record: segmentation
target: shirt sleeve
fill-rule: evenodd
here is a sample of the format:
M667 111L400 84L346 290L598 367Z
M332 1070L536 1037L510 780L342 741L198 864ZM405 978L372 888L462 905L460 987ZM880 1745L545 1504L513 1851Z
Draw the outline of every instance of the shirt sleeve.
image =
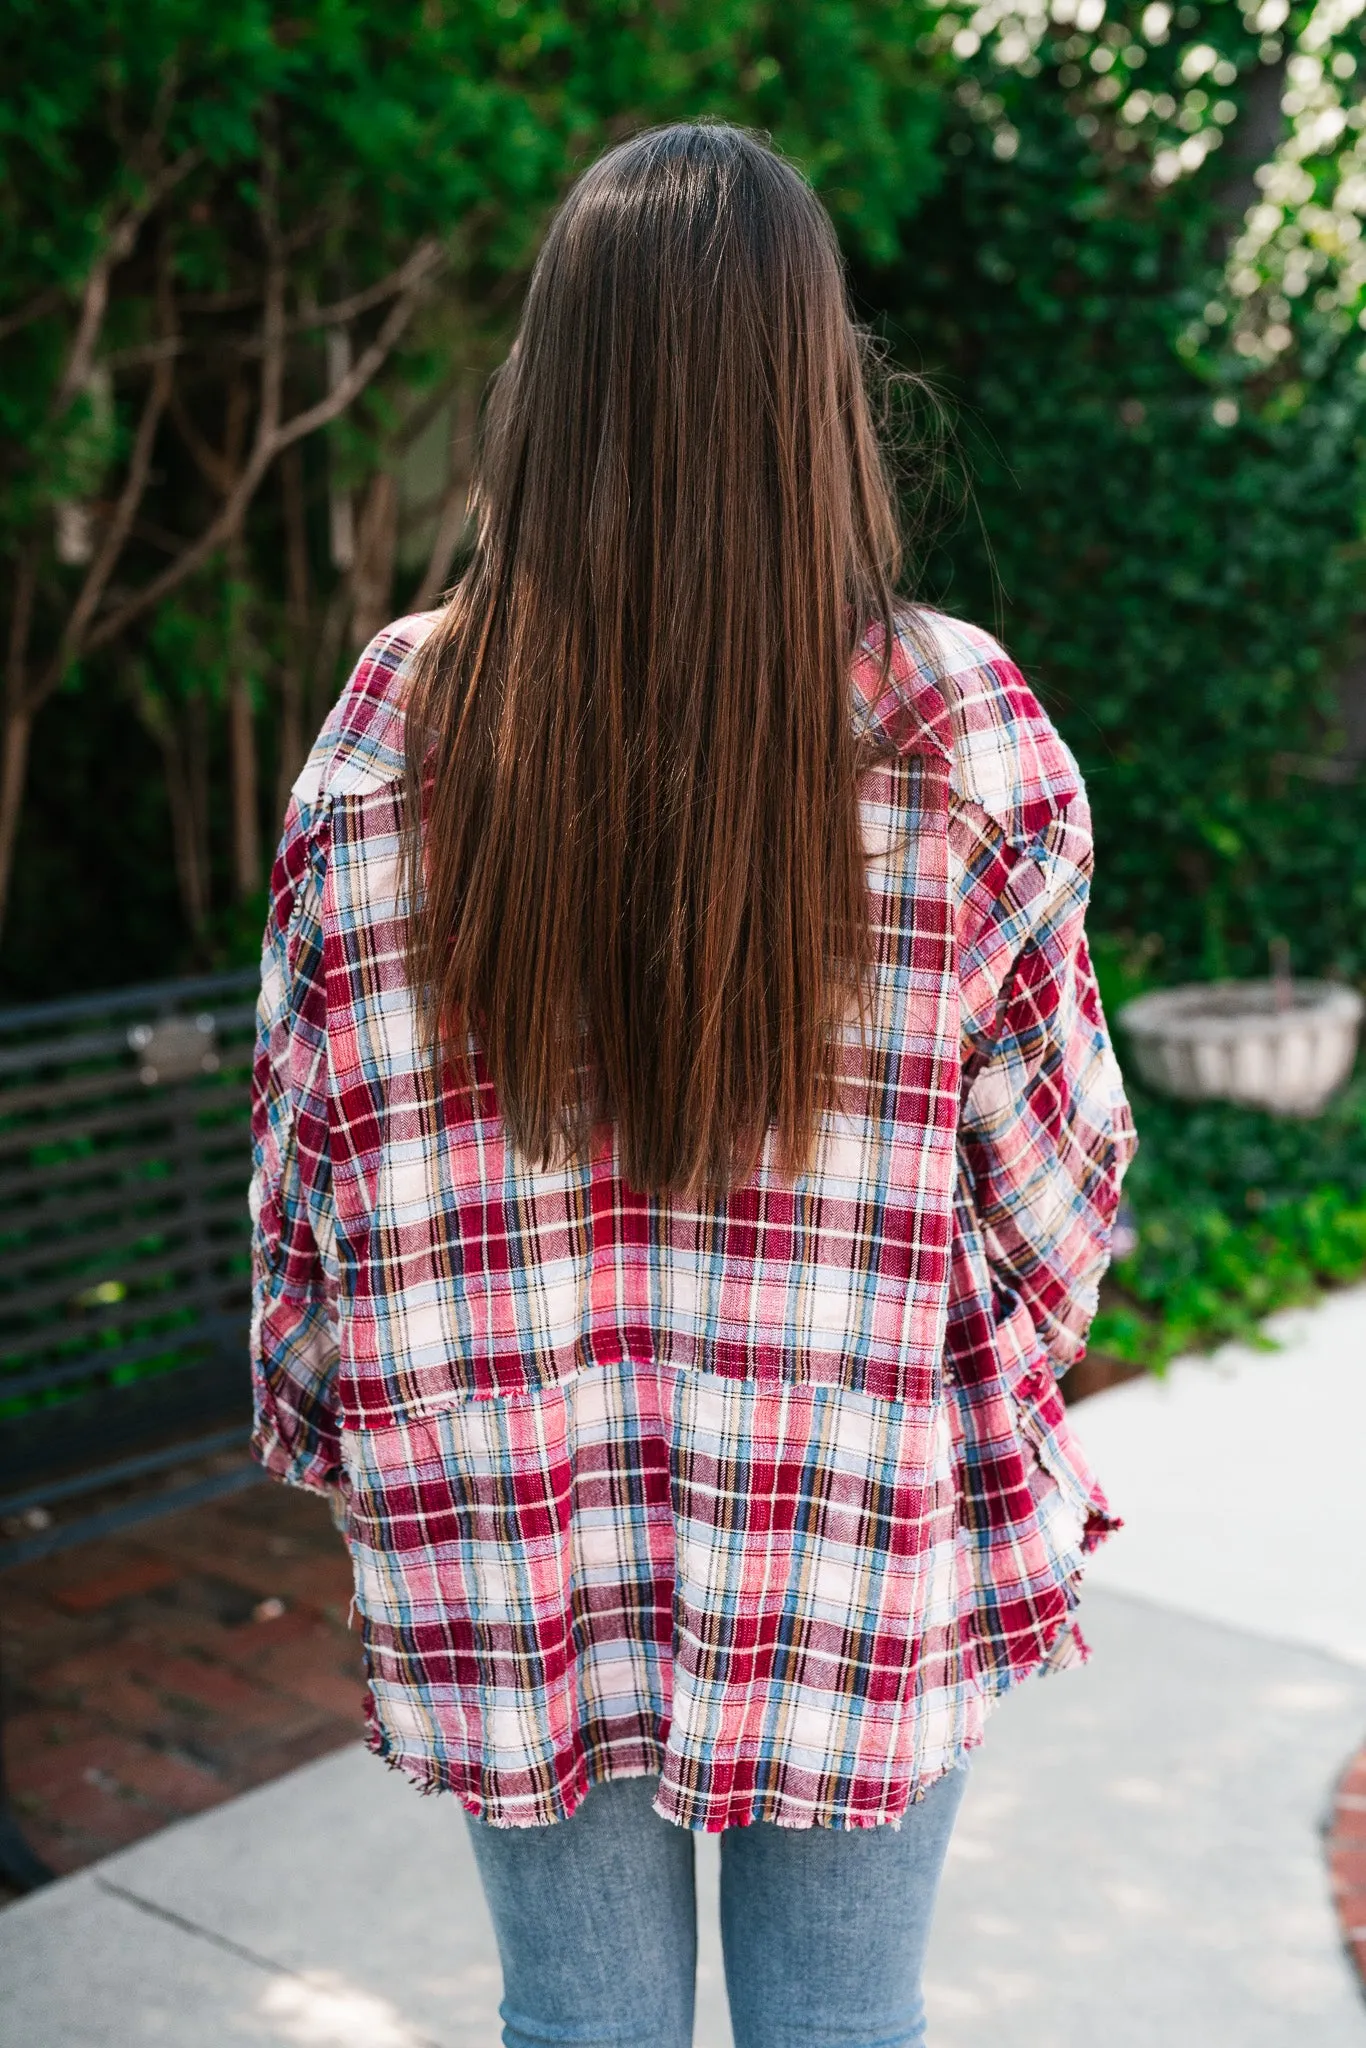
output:
M1101 1006L1084 930L1091 871L1090 825L1081 799L1075 816L1062 815L1034 858L1021 857L974 951L979 983L995 984L994 1000L968 1017L960 1149L994 1282L1007 1311L1023 1303L1044 1349L1059 1372L1081 1359L1097 1303L1125 1169L1136 1146L1133 1124ZM992 956L1009 964L991 973Z
M293 801L271 881L270 911L265 935L252 1090L252 1367L254 1406L253 1453L270 1475L300 1487L327 1493L341 1484L340 1428L337 1398L337 1281L326 1097L326 998L323 977L322 900L329 841L328 812Z

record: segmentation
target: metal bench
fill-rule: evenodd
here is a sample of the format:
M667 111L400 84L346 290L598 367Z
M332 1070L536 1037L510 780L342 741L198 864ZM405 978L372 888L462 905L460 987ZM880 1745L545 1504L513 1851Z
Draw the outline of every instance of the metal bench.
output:
M256 973L236 972L0 1011L0 1516L40 1519L45 1511L246 1442L248 1422L248 1092ZM255 1469L238 1467L22 1532L0 1544L0 1569L250 1483Z
M19 1519L21 1534L0 1542L1 1569L255 1483L257 1469L245 1463L50 1522L50 1510L245 1444L248 1432L248 1095L256 974L252 970L0 1011L0 1516ZM22 1891L51 1879L9 1809L0 1761L0 1874Z

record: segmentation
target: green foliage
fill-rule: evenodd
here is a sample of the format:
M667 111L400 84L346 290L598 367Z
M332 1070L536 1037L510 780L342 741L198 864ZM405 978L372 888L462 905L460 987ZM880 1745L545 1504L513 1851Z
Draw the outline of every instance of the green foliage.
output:
M146 958L136 917L126 925L130 977L209 960L228 891L247 899L278 822L278 797L358 644L409 594L395 587L406 550L363 494L402 466L411 443L454 392L475 390L504 348L545 218L572 174L616 136L668 119L709 113L767 127L819 183L851 250L884 262L937 174L938 70L915 46L934 8L892 0L690 0L659 10L635 0L462 0L458 7L421 0L249 0L225 11L198 0L17 0L0 21L0 621L12 651L3 741L12 754L40 713L36 750L75 748L79 703L117 704L157 742L182 913ZM55 953L35 893L55 864L99 866L110 823L95 812L71 820L78 852L34 843L44 815L30 803L22 826L14 916L5 949L9 992L38 995L107 978L103 948ZM379 367L303 450L304 543L291 554L281 454L265 464L243 520L199 553L268 416L271 294L279 304L277 389L286 422L326 399L338 371L327 344L341 336L353 361L380 347ZM376 289L422 249L434 251L431 284L398 340L383 338L398 292ZM378 516L361 561L329 535L329 491ZM135 474L140 422L153 421L151 459L120 533L119 503ZM21 767L0 780L0 915L8 834ZM321 325L314 312L369 294L355 316ZM152 608L139 598L176 578Z
M1276 1308L1309 1298L1323 1285L1353 1280L1366 1271L1366 1078L1363 1074L1319 1119L1300 1123L1225 1104L1186 1105L1132 1090L1141 1144L1126 1186L1140 1232L1137 1250L1114 1268L1092 1336L1093 1349L1158 1369L1179 1352L1233 1337L1252 1337L1261 1318Z
M565 180L615 135L655 121L710 113L763 124L809 168L854 248L875 259L893 253L899 230L936 174L931 145L941 112L909 31L927 15L883 0L807 0L775 10L748 0L696 0L658 11L629 0L594 0L575 8L520 0L461 0L459 7L369 0L246 0L228 9L184 0L14 0L0 27L0 289L7 314L58 290L49 315L25 325L0 388L0 427L31 487L13 514L37 512L36 495L76 489L91 465L91 407L57 433L42 424L71 312L109 221L146 196L156 163L188 166L163 221L175 280L198 294L233 291L242 253L273 211L295 232L294 281L324 300L338 271L364 285L424 235L453 239L471 267L466 290L508 304ZM111 342L125 348L149 338L153 300L145 267Z
M6 937L7 970L0 977L6 1002L91 988L111 988L173 972L188 955L172 857L160 758L151 740L131 718L125 701L103 692L59 698L47 715L47 742L36 750L29 787L17 887Z
M1266 121L1268 80L1280 102L1282 47L1266 45L1231 4L1188 9L1185 43L1145 47L1143 8L1115 6L1097 35L1050 30L1021 67L985 49L966 61L944 131L945 180L918 215L900 265L859 279L866 304L890 308L888 339L950 397L972 485L971 509L922 568L928 592L949 609L992 621L1058 717L1085 771L1097 829L1094 951L1110 1013L1153 982L1266 972L1269 941L1286 937L1297 972L1366 978L1366 855L1361 782L1308 782L1301 769L1333 752L1339 715L1334 686L1363 610L1361 461L1366 408L1356 260L1353 216L1328 211L1355 165L1360 127L1342 126L1342 163L1294 159L1299 186L1283 185L1296 121ZM1128 1183L1141 1243L1112 1276L1093 1335L1095 1348L1157 1368L1182 1350L1252 1333L1267 1312L1366 1270L1366 1081L1320 1118L1300 1125L1217 1104L1194 1109L1134 1091L1141 1146ZM1229 149L1162 183L1163 140L1115 116L1130 87L1186 111L1194 39L1224 68ZM1249 254L1239 224L1260 193L1292 189L1307 212L1275 208L1276 240ZM1306 107L1337 100L1326 65L1297 56ZM1312 9L1299 9L1288 31L1312 43ZM1357 57L1341 48L1337 73L1348 76Z
M895 309L894 340L951 398L971 475L972 509L925 567L926 585L942 604L998 626L1064 727L1087 776L1098 835L1097 926L1147 948L1158 980L1265 972L1269 939L1288 936L1297 972L1366 974L1366 850L1360 787L1305 782L1302 765L1330 752L1338 713L1332 687L1363 600L1361 461L1366 404L1358 335L1343 305L1287 309L1299 341L1277 364L1188 345L1192 318L1222 290L1223 258L1247 195L1216 152L1196 173L1164 188L1115 115L1078 114L1073 38L1059 29L1032 77L990 66L984 52L946 127L946 180L916 219L902 263L887 277L862 276L864 297ZM1201 8L1196 33L1236 56L1242 73L1227 102L1246 100L1259 49L1232 5ZM1143 57L1144 87L1180 94L1179 52L1152 48ZM1112 8L1103 50L1141 46L1141 7ZM994 147L1003 125L1012 145L1006 161ZM993 119L979 118L989 75Z

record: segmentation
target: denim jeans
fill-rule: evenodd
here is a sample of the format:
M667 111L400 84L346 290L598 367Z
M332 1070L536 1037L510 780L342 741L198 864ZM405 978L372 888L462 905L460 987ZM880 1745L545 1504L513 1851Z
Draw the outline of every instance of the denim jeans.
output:
M507 2048L573 2043L575 2048L689 2048L692 2039L696 1945L693 1836L652 1813L655 1780L634 1778L596 1786L570 1819L548 1827L499 1829L471 1820L469 1831L499 1945L504 1977L503 2040ZM893 1827L862 1830L787 1829L760 1822L721 1836L721 1927L735 2048L917 2048L924 2040L921 1973L940 1873L966 1775L960 1768L941 1780Z

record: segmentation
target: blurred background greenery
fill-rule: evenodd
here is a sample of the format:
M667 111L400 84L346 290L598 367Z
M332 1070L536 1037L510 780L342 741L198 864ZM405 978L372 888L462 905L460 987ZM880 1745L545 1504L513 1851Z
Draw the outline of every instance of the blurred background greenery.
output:
M1270 943L1287 940L1296 973L1366 979L1366 620L1362 448L1366 411L1366 124L1362 0L1208 0L1202 5L1025 0L952 8L916 0L568 0L239 0L10 0L0 24L0 542L6 658L0 816L0 974L10 1003L250 961L284 792L358 648L389 615L432 603L458 570L478 394L506 345L544 220L573 172L607 143L647 123L714 114L765 129L812 177L837 220L860 313L931 389L895 413L920 596L997 629L1065 730L1086 772L1097 824L1096 952L1108 1000L1179 979L1264 973ZM1359 1087L1311 1125L1139 1098L1144 1147L1132 1184L1142 1239L1108 1292L1097 1341L1149 1364L1366 1264L1366 1104Z

